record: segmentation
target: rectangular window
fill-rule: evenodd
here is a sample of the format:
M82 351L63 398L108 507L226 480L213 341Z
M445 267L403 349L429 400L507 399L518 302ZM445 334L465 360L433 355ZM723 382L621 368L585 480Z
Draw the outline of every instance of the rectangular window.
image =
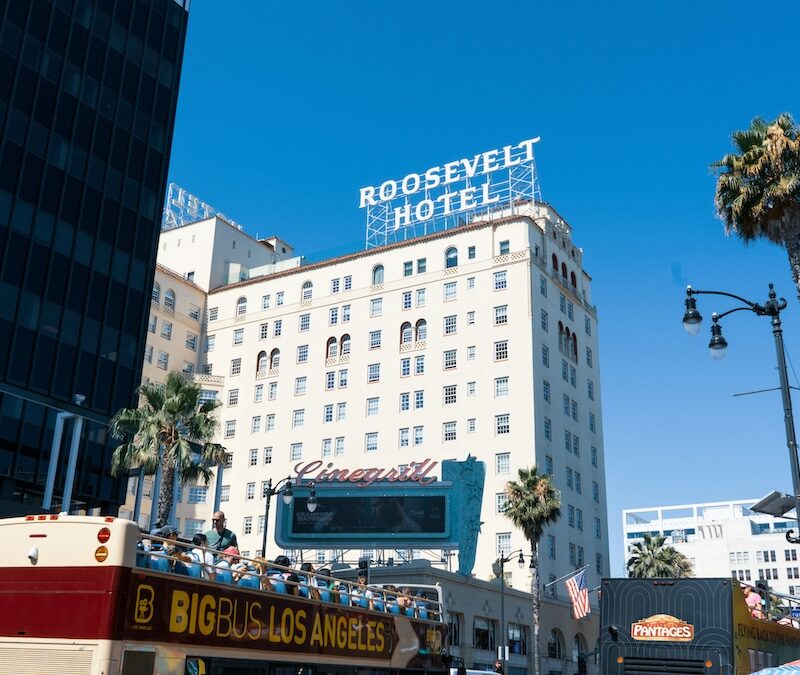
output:
M501 453L497 453L495 456L495 470L496 474L508 474L510 471L510 453L506 452Z
M193 364L189 362L184 362L183 369L182 369L184 374L191 375L194 371L194 364Z
M570 401L569 397L565 393L562 397L562 406L565 416L569 417L570 413Z
M499 361L508 359L508 342L509 341L505 340L494 342L494 357L495 361Z
M445 405L454 404L457 402L457 385L448 385L443 388L443 400Z
M551 400L550 388L550 384L547 380L543 381L543 398L546 402L550 402Z
M310 314L302 314L299 318L299 331L302 332L308 331L310 328Z
M451 334L455 334L457 331L456 315L450 315L444 317L444 334L447 335Z
M242 358L239 358L231 360L230 373L232 376L239 375L241 371Z
M368 382L378 382L380 379L380 364L370 364L368 367Z
M234 329L233 336L233 345L235 346L242 345L244 341L244 328Z
M352 276L350 275L346 275L348 276L344 276L343 280L344 290L347 291L352 289Z
M263 310L268 309L270 308L270 304L271 296L268 294L262 296L261 309Z
M425 370L425 355L420 355L415 357L415 375L419 375L424 374Z
M249 466L256 466L258 463L258 449L256 448L249 451Z
M382 298L375 298L370 301L370 317L377 317L382 315Z
M199 321L200 313L200 307L199 307L191 303L189 310L189 314L188 312L189 317L196 321Z
M567 383L569 379L569 368L568 364L566 360L562 359L561 364L561 371L562 379Z
M229 390L228 401L228 406L234 406L238 404L239 396L239 388Z
M414 440L413 442L414 446L419 446L423 444L424 440L424 426L414 426L413 431Z
M590 400L594 400L594 384L592 380L587 380L587 395Z
M153 360L154 348L152 345L146 345L145 358L145 359L148 363L152 363Z
M341 402L337 404L337 413L336 417L337 421L342 421L346 419L346 410L347 402Z
M456 440L457 436L456 429L456 423L457 422L453 421L443 423L443 437L444 441L449 441Z
M540 313L540 321L541 327L544 332L548 332L549 320L548 315L546 311L542 309Z
M415 409L420 409L424 408L424 391L422 390L414 391Z
M328 458L332 456L332 438L327 438L322 440L322 458Z
M500 493L496 493L495 497L496 513L501 514L505 513L508 506L508 497L506 493L502 492Z
M571 386L575 387L576 385L576 369L574 366L570 366L570 382Z
M552 424L549 418L545 417L543 421L544 431L544 435L547 440L552 440Z
M167 340L171 340L172 328L172 324L166 321L162 321L161 336Z
M186 348L194 352L197 350L197 344L198 336L193 333L187 333L186 340L185 344Z
M476 255L476 247L474 246L469 246L468 249L468 259L473 260L471 259L475 259Z
M509 240L499 241L499 254L502 255L508 254L510 251L510 244Z
M411 362L410 358L402 358L401 361L401 377L410 376L411 368Z
M402 309L407 310L412 308L412 295L411 291L407 291L402 293Z
M467 432L470 433L475 433L476 429L476 419L474 418L468 418L467 421Z
M399 408L401 412L408 411L410 408L410 392L404 392L400 394L399 404Z
M378 330L369 332L369 349L376 349L381 347L381 330Z
M585 353L586 359L586 365L590 367L592 367L593 362L592 351L588 346Z
M501 397L509 395L509 379L507 376L495 378L495 397Z
M271 431L275 429L275 414L268 414L266 417L266 431Z
M374 452L378 450L378 432L369 432L365 434L365 452Z
M560 292L559 297L559 307L561 312L565 314L566 308L566 298L564 294Z
M578 417L578 412L577 403L575 400L571 400L571 416L573 420L577 421Z
M230 498L230 485L222 485L220 492L220 502L228 502Z
M338 307L334 307L329 309L329 325L334 325L338 324L339 309Z
M292 428L296 428L304 426L304 414L305 412L303 408L298 410L294 410L292 416Z
M280 291L276 293L276 306L281 306L284 304L284 300L285 296L284 291Z
M599 503L600 499L599 492L599 485L596 481L592 481L592 489L593 501Z
M580 456L580 451L579 438L577 435L573 435L573 452L576 456Z
M548 545L548 555L549 559L556 560L556 543L555 536L551 535L547 535Z
M553 474L553 458L548 455L545 458L545 473L552 476Z
M597 467L598 465L598 452L596 447L592 446L591 449L591 463L593 467Z
M303 443L292 443L290 447L290 461L298 461L302 460L302 455Z
M351 305L345 305L341 307L342 311L342 315L341 319L342 323L350 322L351 312Z
M343 369L339 371L339 385L338 383L339 388L347 388L348 385L349 371L348 369Z
M507 305L503 305L494 307L494 325L503 325L508 323L508 309Z
M443 366L445 370L453 369L456 368L457 363L456 356L456 350L448 350L443 352Z
M566 430L564 432L564 441L565 449L568 453L571 452L572 444L572 435L570 431Z
M268 322L260 323L259 330L259 340L266 340L269 336L269 326Z
M567 315L569 319L574 319L574 304L569 299L567 302Z
M475 288L475 278L474 276L472 277L468 277L467 280L467 290L474 290Z
M157 366L159 369L168 370L169 354L163 351L159 351L158 354Z
M580 472L575 471L575 489L576 493L581 494L582 492L582 485L581 476Z
M550 363L549 354L549 349L547 345L542 345L542 365L545 367L549 367Z
M470 325L474 325L475 323L475 311L468 311L467 314L467 324Z
M215 342L216 336L212 334L206 337L205 346L205 351L208 352L213 351L215 347Z
M399 447L409 447L409 428L399 428Z
M540 275L540 292L543 297L547 297L547 280L545 276L544 275Z
M270 446L264 448L263 453L263 460L265 465L272 463L273 452L273 448Z
M595 414L591 412L589 414L589 427L591 432L595 433L596 431L596 425Z
M334 294L339 292L340 288L340 278L336 278L331 280L331 294Z
M155 333L157 328L157 318L156 316L151 314L149 317L148 325L148 329L150 333Z
M416 305L419 309L419 307L424 307L426 303L426 288L416 289Z
M594 517L594 527L595 535L596 539L602 539L602 531L601 522L600 518Z
M585 316L584 319L584 326L586 335L589 336L591 335L591 321L589 317L590 316Z
M335 389L336 377L335 371L328 371L325 375L325 389L329 391Z
M297 363L307 363L308 359L308 345L300 345L297 349Z
M345 449L344 446L344 437L337 437L335 440L335 456L339 456L343 454Z
M273 326L273 336L276 337L280 336L282 333L282 320L279 319L274 321Z
M568 518L567 519L569 527L574 528L575 526L575 509L573 505L568 505L567 510L567 514Z
M573 471L570 467L566 467L566 484L568 488L573 489L574 484L573 475Z
M425 273L427 270L427 265L426 258L419 258L417 261L417 273L420 274Z
M323 422L328 423L333 421L333 404L328 404L324 406L323 417Z
M243 523L243 534L252 534L252 529L253 519L250 515L244 518Z
M413 273L413 261L407 261L403 263L403 277L410 277Z
M235 437L236 427L236 420L229 420L225 422L225 438L231 438Z
M507 289L507 273L504 269L503 271L494 272L493 278L494 282L494 289L495 291Z
M271 401L276 400L277 396L278 386L278 381L273 381L268 384L268 400Z
M444 284L443 293L444 301L451 301L456 299L457 295L457 286L456 282L449 282Z
M367 403L366 416L372 416L377 415L379 411L379 398L377 397L367 399Z
M510 531L505 533L497 533L496 538L496 554L499 556L507 556L511 549L511 535Z
M214 321L218 319L218 307L212 307L208 309L208 321Z
M475 396L476 392L476 382L472 381L468 382L467 383L467 395L468 397Z

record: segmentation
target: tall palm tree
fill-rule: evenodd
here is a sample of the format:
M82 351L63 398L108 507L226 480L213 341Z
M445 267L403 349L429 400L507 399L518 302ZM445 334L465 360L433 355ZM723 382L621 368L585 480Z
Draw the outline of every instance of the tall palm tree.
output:
M523 468L518 470L518 481L509 481L506 486L508 505L504 512L514 525L522 530L531 547L531 584L533 631L533 675L538 675L540 668L540 646L539 642L540 622L540 596L538 566L538 544L547 525L556 522L560 516L560 494L555 488L549 475L538 473L536 467L528 469Z
M771 123L757 117L752 120L750 128L734 132L731 136L737 152L729 154L711 165L717 175L715 205L718 215L724 222L727 233L735 233L746 242L764 238L785 248L788 254L792 277L800 294L800 129L789 113L782 113Z
M692 565L689 559L683 554L670 545L665 544L666 537L661 535L653 535L645 533L642 541L635 543L630 557L627 562L628 575L632 578L679 578L692 576L693 572Z
M212 412L219 404L215 399L200 403L200 387L187 381L180 373L170 372L165 383L143 383L137 390L142 400L139 408L118 410L110 421L111 436L124 441L114 451L111 470L113 475L138 467L148 474L154 473L160 465L162 476L157 510L159 523L167 524L174 500L174 479L176 470L181 484L200 478L207 483L213 474L210 468L224 462L225 450L220 444L210 442L219 423Z

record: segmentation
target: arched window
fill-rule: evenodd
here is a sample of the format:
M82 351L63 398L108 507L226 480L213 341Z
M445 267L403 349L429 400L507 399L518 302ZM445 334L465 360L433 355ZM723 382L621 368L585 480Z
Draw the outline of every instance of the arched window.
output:
M562 660L563 656L563 642L561 634L558 630L553 630L550 635L548 641L548 657L552 659Z
M350 354L351 343L351 339L349 334L343 334L340 341L341 350L341 354L344 355Z
M582 635L579 633L575 635L572 646L572 661L577 663L581 654L587 652L586 642Z
M313 295L313 283L310 281L306 281L302 287L302 300L304 301L312 299Z
M380 284L384 282L384 269L383 265L376 265L372 271L372 284L375 285Z
M426 340L427 336L427 322L423 319L419 319L416 324L416 340L421 341Z
M445 254L445 258L446 268L453 268L458 266L458 253L456 247L451 247L446 250Z
M266 351L262 351L258 353L257 362L257 371L263 371L267 369L268 365L268 360Z
M406 322L401 325L401 344L405 344L413 342L413 328L410 322Z
M172 289L168 289L164 295L164 307L168 309L173 309L174 311L175 305L175 294Z
M152 301L156 303L160 302L160 287L158 283L154 283L152 291Z
M331 337L327 340L326 347L326 358L335 358L338 354L338 345L337 341L335 337Z
M565 263L561 262L561 275L564 281L565 283L567 279L567 269Z
M571 272L570 274L570 278L571 284L573 288L576 288L577 284L575 272Z
M558 261L557 257L555 253L553 253L552 256L552 266L553 268L557 273L558 269Z
M247 313L247 297L241 297L237 300L236 311L237 316L241 316Z
M274 369L280 367L280 350L276 348L277 349L273 349L270 355L270 369Z

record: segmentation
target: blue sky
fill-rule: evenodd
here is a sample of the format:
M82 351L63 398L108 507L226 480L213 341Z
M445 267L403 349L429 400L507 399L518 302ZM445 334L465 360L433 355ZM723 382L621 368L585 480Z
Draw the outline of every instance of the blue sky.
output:
M709 315L730 307L721 299L701 298L698 306L708 321L698 337L688 338L681 325L685 285L729 291L764 302L770 280L790 303L784 315L788 356L800 368L800 309L783 249L764 243L748 247L725 235L713 212L714 178L707 166L730 149L730 133L759 115L770 118L785 110L800 115L800 94L786 65L796 61L796 37L787 4L730 2L494 2L490 3L422 2L275 3L193 0L169 177L245 226L251 234L283 236L303 254L316 259L362 248L365 234L364 213L358 209L358 188L538 135L537 162L543 196L570 222L590 276L600 321L602 390L612 572L622 573L620 510L624 508L753 497L791 486L779 393L737 397L733 394L778 386L770 321L744 313L733 314L723 325L730 347L725 359L716 363L707 352Z

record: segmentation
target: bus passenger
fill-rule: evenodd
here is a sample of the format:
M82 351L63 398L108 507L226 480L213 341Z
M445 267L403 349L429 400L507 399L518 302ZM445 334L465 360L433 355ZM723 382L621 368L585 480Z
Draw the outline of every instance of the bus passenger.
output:
M207 538L209 547L217 551L223 551L230 547L239 547L235 533L225 527L226 521L225 515L222 511L218 511L213 514L211 521L213 527L205 533Z
M298 575L299 583L299 596L320 600L319 586L319 582L314 573L315 571L311 562L305 562L301 564L300 570L301 574Z
M398 594L399 592L396 586L390 584L384 587L384 592L386 604L386 611L393 614L400 614L400 607L398 603Z
M405 586L400 589L400 594L398 597L398 604L405 615L412 617L416 616L416 604L412 597L411 587Z
M352 588L351 597L351 605L354 606L363 608L374 609L374 595L372 590L367 587L367 576L363 573L359 573L357 580L357 584Z
M235 559L239 554L238 548L232 546L223 550L222 553L216 563L216 577L221 583L233 584L233 567Z
M759 619L764 619L765 617L762 607L763 601L761 595L748 585L742 585L742 588L747 605L753 617Z
M193 558L192 562L196 565L201 565L202 573L202 577L211 581L215 580L214 556L207 548L208 543L206 535L202 533L196 533L193 537L192 542L195 547L190 554Z
M269 568L267 575L271 582L273 587L277 592L288 593L292 595L297 595L299 578L297 574L289 569L291 564L289 558L283 554L275 558L274 565Z

